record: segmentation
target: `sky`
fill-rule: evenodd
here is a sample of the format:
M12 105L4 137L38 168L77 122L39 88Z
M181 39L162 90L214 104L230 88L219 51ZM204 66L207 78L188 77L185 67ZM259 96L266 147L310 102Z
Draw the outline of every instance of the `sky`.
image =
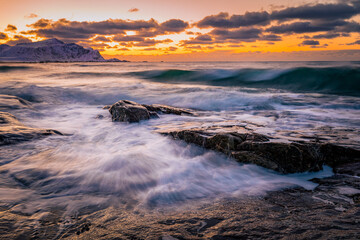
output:
M0 44L14 45L20 43L56 38L67 43L75 43L98 50L106 58L117 58L135 61L295 61L360 60L360 0L321 0L317 1L297 0L223 0L219 1L203 0L100 0L64 0L60 1L50 0L0 0Z

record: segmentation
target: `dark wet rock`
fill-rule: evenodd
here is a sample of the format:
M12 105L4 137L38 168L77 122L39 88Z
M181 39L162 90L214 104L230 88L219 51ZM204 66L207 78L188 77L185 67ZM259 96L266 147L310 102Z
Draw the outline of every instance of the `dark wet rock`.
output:
M109 110L112 116L112 120L114 121L125 122L133 123L134 122L138 122L142 120L147 120L151 118L152 117L157 117L157 113L150 114L150 111L140 104L131 101L125 100L120 100L111 106Z
M15 116L9 113L5 112L0 112L0 145L6 145L40 138L45 136L59 134L57 135L62 135L61 133L55 130L45 129L34 128L26 126L17 120Z
M94 118L99 119L103 119L105 117L101 114L99 114Z
M184 109L172 107L164 105L160 105L156 104L152 105L139 104L135 102L127 100L121 100L110 106L104 106L104 109L109 109L112 116L112 121L127 122L131 123L138 122L142 120L147 120L151 118L157 118L160 116L157 114L174 114L179 115L184 114L193 115L190 111Z
M194 115L190 111L185 109L173 107L165 105L157 104L148 105L142 104L142 105L150 111L159 113L168 114L183 115L181 114Z
M360 151L358 150L327 143L313 142L282 142L277 139L271 139L265 135L259 134L242 129L242 131L229 132L225 130L221 133L217 128L215 132L213 129L190 129L186 130L172 130L159 133L170 136L176 139L183 140L188 143L196 144L205 148L215 150L226 154L243 163L251 163L283 173L292 173L310 171L317 171L321 170L324 164L335 167L341 164L350 163L360 161Z

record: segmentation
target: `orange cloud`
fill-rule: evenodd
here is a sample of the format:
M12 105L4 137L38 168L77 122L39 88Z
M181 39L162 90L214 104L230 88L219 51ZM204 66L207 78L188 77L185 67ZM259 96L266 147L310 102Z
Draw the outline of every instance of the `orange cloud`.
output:
M140 10L137 8L132 8L127 11L129 12L138 12Z
M9 24L8 24L5 30L5 31L10 32L16 32L17 28L16 26Z

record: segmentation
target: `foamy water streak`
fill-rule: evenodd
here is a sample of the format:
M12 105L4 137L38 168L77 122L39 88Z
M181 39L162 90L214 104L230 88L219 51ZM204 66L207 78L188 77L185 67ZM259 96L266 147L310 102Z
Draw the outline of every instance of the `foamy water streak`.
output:
M23 180L29 182L30 189L34 190L34 199L52 199L76 196L88 196L81 201L84 206L91 204L99 197L108 198L116 196L120 199L126 198L136 200L140 204L155 206L184 202L193 199L207 199L219 196L262 194L267 191L273 190L288 186L298 185L311 190L317 185L306 180L316 177L330 176L332 172L327 166L324 171L317 173L309 173L284 176L254 165L242 165L223 155L194 146L175 141L153 132L154 125L158 124L157 120L152 120L138 124L115 123L111 122L107 111L95 106L84 106L74 105L68 107L58 108L48 111L46 115L32 123L38 125L51 128L55 127L64 133L73 134L68 137L51 137L35 143L43 149L50 149L38 154L21 157L5 167L9 176L22 176ZM100 113L108 116L102 119L94 119ZM42 177L32 177L41 173ZM44 196L36 196L39 192Z
M237 124L256 127L257 131L269 135L287 137L325 133L333 128L341 130L338 135L345 133L352 145L359 145L359 126L360 106L357 97L312 93L290 92L284 90L235 86L213 86L195 82L207 75L222 79L238 74L241 68L268 69L274 67L272 71L264 70L248 79L257 82L286 74L289 68L299 69L300 63L288 63L286 69L281 69L282 64L229 63L175 64L166 63L92 64L76 64L16 65L2 69L3 78L0 87L0 93L20 96L33 102L34 109L13 111L20 120L31 126L55 129L69 135L48 137L44 139L1 148L0 204L16 204L16 208L21 211L34 211L50 206L64 206L73 211L83 206L132 201L137 204L149 206L161 206L171 204L186 203L192 200L204 200L225 196L262 194L267 191L297 185L313 190L316 184L307 180L312 178L330 176L333 172L326 166L322 172L290 175L282 175L254 165L242 165L221 154L168 138L153 131L159 128L170 126L210 126L214 124ZM159 118L135 124L113 123L107 110L101 109L104 105L113 103L121 99L127 99L149 104L156 103L199 109L200 117L163 115ZM176 68L189 72L199 79L180 84L160 83L129 76L129 72L163 72ZM104 118L96 118L101 113ZM252 73L248 69L242 72Z

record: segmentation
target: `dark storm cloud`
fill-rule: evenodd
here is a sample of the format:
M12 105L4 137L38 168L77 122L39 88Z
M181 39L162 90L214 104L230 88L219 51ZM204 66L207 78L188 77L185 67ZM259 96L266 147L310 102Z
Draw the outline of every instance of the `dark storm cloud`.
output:
M5 31L10 32L15 32L17 29L17 27L13 25L9 24L8 24L5 30Z
M160 30L170 33L177 33L182 32L187 28L189 27L189 24L186 22L182 20L178 19L172 19L167 21L166 21L160 24Z
M316 19L348 19L356 15L360 14L360 8L359 4L355 2L346 3L346 2L330 4L302 5L304 6L292 7L287 8L277 11L273 11L271 15L272 19L280 20L289 19L309 19L307 20Z
M197 23L197 27L202 28L212 27L219 28L237 28L242 26L265 25L269 24L270 22L270 16L268 12L264 11L260 12L247 12L243 15L235 15L229 16L229 14L227 13L222 12L216 15L207 16Z
M330 25L324 24L317 25L312 22L293 22L295 23L276 25L278 26L273 26L265 30L269 32L277 34L281 34L300 33L308 33L325 31L329 31L334 29L335 27Z
M261 32L262 32L260 29L256 28L241 28L243 29L232 30L232 31L220 29L216 29L211 32L212 35L216 36L217 39L224 40L233 40L250 41L254 41L254 39L258 39Z

